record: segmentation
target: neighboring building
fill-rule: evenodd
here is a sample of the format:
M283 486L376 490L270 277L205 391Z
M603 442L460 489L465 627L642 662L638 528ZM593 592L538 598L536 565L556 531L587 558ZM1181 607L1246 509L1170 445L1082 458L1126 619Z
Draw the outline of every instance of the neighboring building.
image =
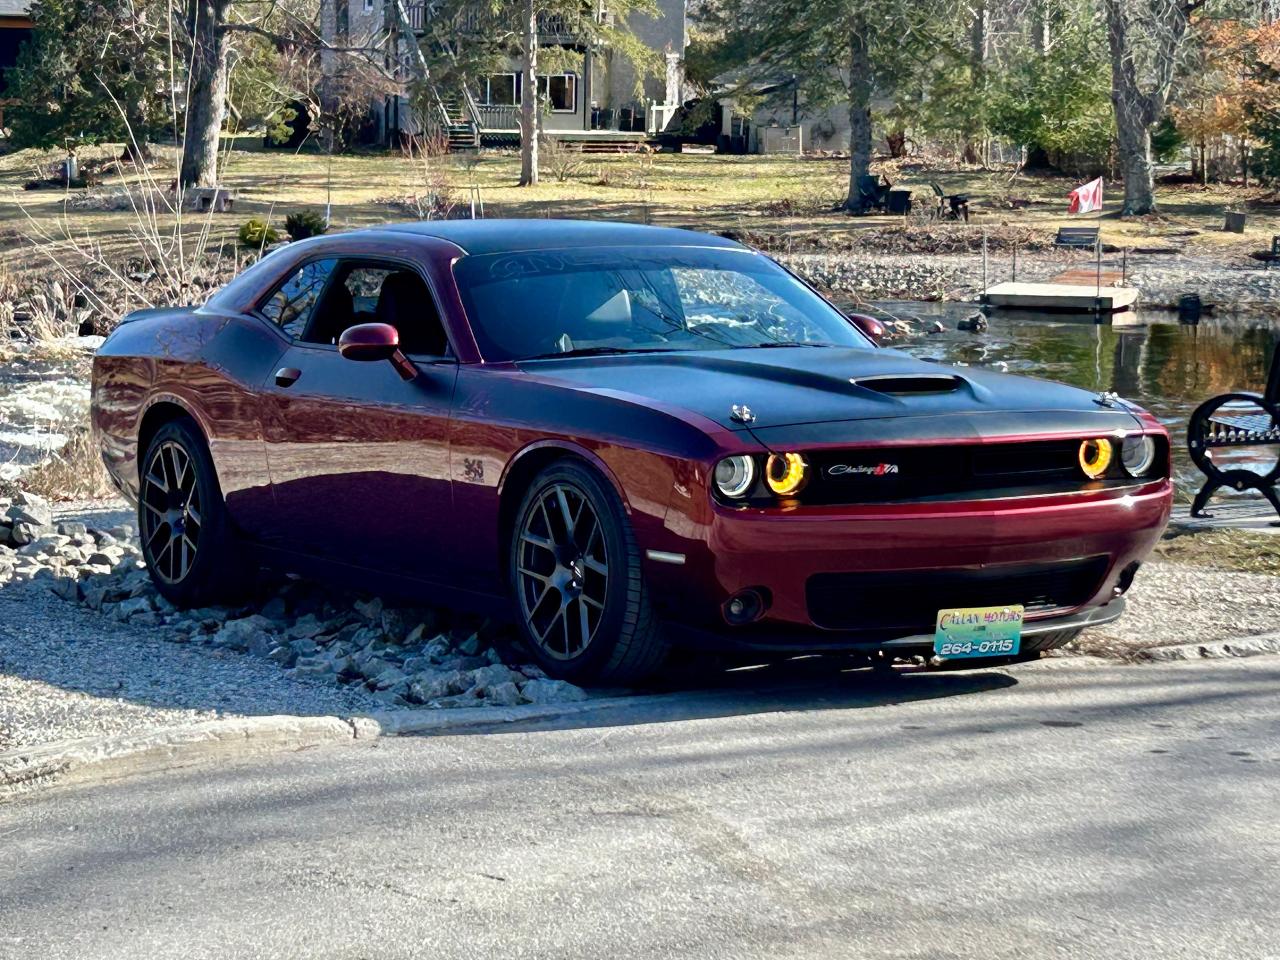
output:
M539 77L539 93L549 103L541 124L548 135L572 140L638 140L663 131L682 101L684 82L682 64L687 41L685 0L658 0L659 14L654 17L635 15L629 25L637 38L661 56L665 66L664 76L644 78L638 95L635 68L622 57L587 45L573 23L555 16L539 17L539 40L544 52L553 47L577 55L579 67ZM416 116L404 91L372 106L378 138L390 144L401 134L415 134L427 129L442 129L456 148L517 141L519 134L519 114L524 95L521 59L513 55L499 72L487 76L469 77L456 90L436 86L426 116ZM419 73L407 34L419 34L433 14L430 3L408 0L403 7L409 23L402 23L395 0L323 0L322 28L326 41L338 45L386 40L389 63L398 63L407 83ZM460 37L484 31L484 14L478 11L459 22L456 32ZM340 55L330 54L325 62L327 75L341 69ZM595 16L609 18L604 0L598 0Z
M717 95L720 127L718 147L722 152L743 153L799 153L823 150L840 151L849 150L850 122L848 104L816 105L806 102L794 78L754 82L741 93L736 92L741 81L735 73L729 73L716 78L716 86L722 90L735 90L735 95ZM894 103L890 98L875 97L872 109L879 111L890 109ZM742 100L750 101L750 109L743 109Z
M3 114L7 85L6 72L16 64L19 48L31 36L33 24L29 16L30 0L0 0L0 129L3 129Z

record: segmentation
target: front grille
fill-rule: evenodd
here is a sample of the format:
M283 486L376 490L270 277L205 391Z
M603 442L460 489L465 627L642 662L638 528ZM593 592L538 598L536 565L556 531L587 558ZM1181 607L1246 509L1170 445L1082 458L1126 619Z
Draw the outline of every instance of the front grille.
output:
M1136 483L1122 471L1118 454L1104 479L1088 481L1078 463L1080 439L986 444L949 444L921 447L888 447L867 449L823 450L805 454L811 465L811 479L801 498L806 504L825 505L918 501L1028 495L1119 487Z
M1099 587L1108 567L1106 555L1056 563L963 569L880 572L826 573L809 577L806 590L809 615L814 624L825 629L892 630L929 633L935 630L937 611L950 607L977 607L1022 604L1030 614L1075 607L1087 602Z

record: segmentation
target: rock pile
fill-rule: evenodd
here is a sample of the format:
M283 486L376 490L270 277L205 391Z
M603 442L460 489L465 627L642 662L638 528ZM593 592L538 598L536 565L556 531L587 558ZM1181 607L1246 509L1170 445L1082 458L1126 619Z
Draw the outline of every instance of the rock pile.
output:
M361 685L386 706L440 708L554 703L586 699L585 690L549 677L534 664L508 664L511 646L493 625L435 609L391 606L378 598L336 597L334 591L303 580L281 579L267 584L254 603L239 606L178 610L157 592L141 561L132 529L124 525L104 532L77 522L54 523L48 503L30 494L19 494L11 503L0 502L0 582L46 584L55 594L124 623L165 628L167 638L176 643L197 644L272 660L296 679Z
M891 257L877 258L797 254L777 258L817 287L835 294L852 294L864 299L889 299L940 300L948 289L956 285L957 279L954 268L920 257Z

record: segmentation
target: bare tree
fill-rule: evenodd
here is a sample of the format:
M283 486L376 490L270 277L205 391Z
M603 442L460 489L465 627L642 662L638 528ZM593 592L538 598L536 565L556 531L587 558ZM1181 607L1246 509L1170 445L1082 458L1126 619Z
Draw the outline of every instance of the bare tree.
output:
M1192 14L1205 4L1205 0L1103 0L1107 23L1112 75L1112 100L1115 112L1118 156L1125 187L1122 214L1139 216L1156 210L1151 150L1151 131L1164 112L1175 76L1179 55L1191 25Z
M217 160L219 140L226 100L229 47L228 32L224 29L232 0L187 0L185 25L191 45L185 130L179 179L182 186L214 186L217 182Z
M520 121L521 133L521 169L519 186L536 186L539 180L538 143L538 127L539 111L537 77L538 55L538 6L535 0L523 0L521 14L523 65L523 96Z

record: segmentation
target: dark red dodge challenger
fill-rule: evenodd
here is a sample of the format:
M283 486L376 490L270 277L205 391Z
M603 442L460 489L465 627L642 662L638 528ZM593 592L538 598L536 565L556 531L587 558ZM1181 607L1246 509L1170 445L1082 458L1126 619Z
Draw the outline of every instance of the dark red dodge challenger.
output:
M264 258L200 307L135 312L107 340L94 361L93 418L112 479L137 505L145 560L161 592L178 605L202 605L233 593L258 563L309 573L372 590L510 614L547 672L581 682L623 682L655 672L673 644L787 653L841 651L975 663L1031 657L1123 612L1125 591L1168 520L1171 502L1169 437L1157 421L1131 403L1058 384L932 364L875 345L875 321L845 316L768 257L721 238L680 230L591 222L471 221L396 225L293 243Z

